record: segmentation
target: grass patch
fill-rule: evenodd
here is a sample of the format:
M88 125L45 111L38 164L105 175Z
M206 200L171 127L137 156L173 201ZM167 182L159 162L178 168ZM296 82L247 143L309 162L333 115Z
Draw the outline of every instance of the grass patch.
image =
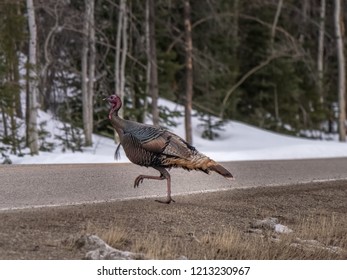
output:
M123 228L113 227L109 229L100 229L91 226L87 229L88 233L96 234L111 246L121 250L127 250L138 253L142 252L150 259L177 259L183 256L189 259L303 259L347 259L347 232L346 228L347 220L344 215L326 213L328 214L313 214L301 217L297 217L289 227L293 229L293 233L287 234L277 234L270 230L263 230L261 234L250 233L245 230L232 227L214 231L188 233L178 228L176 232L161 233L147 230L143 233L135 232Z
M117 227L112 227L107 229L103 229L97 228L97 227L90 224L88 224L86 229L86 233L91 233L97 235L110 246L116 248L123 248L127 246L131 243L128 233L125 229Z

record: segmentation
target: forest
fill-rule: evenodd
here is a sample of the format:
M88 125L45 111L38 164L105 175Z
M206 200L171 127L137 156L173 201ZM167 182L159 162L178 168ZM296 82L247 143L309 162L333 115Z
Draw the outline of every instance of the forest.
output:
M103 99L116 92L122 98L124 106L120 113L122 117L142 122L149 118L154 125L170 126L175 124L170 120L173 115L184 114L187 143L193 143L191 117L192 109L197 110L204 128L204 137L212 141L225 121L233 119L265 129L296 136L323 139L328 135L338 135L339 141L346 142L345 28L346 10L343 0L145 0L0 0L0 151L3 157L7 154L24 154L26 149L33 155L53 149L52 145L45 140L47 136L46 123L38 121L39 111L47 112L64 123L63 132L65 137L57 136L66 149L79 150L92 144L92 133L114 137L114 133L107 118L109 106ZM158 105L158 98L166 98L184 106L184 112L177 112Z

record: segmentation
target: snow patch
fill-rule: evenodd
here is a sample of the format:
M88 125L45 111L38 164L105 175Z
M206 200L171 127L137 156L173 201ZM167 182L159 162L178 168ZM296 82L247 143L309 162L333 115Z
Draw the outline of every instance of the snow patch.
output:
M294 231L292 230L286 226L281 224L275 224L274 231L277 233L281 233L284 234L282 233L286 234L291 233Z
M294 231L292 230L286 226L279 223L277 218L269 217L262 220L255 220L251 225L252 228L259 229L263 229L272 230L277 233L284 234L292 233ZM261 231L257 231L255 232L253 229L253 233L258 233L263 232Z
M193 145L201 152L217 161L271 160L280 159L294 159L317 158L342 157L347 157L347 143L340 143L335 141L315 140L309 140L296 137L286 136L261 129L235 121L230 121L225 124L222 131L218 131L220 137L213 141L208 140L201 137L202 129L197 125L201 124L196 113L197 112L193 112L192 127L193 125ZM115 163L114 154L116 145L112 139L107 138L97 135L93 135L93 147L84 149L83 152L77 152L67 151L63 153L54 136L62 132L59 128L63 124L55 119L51 114L39 110L39 118L38 122L47 121L46 129L52 136L47 140L56 144L56 147L53 152L42 152L37 156L28 156L20 157L11 155L10 160L15 164L39 164L76 163ZM184 121L182 116L178 116L170 119L178 124L178 125L169 129L184 139ZM175 110L183 113L184 110L182 106L160 98L158 106L166 106L171 110ZM121 158L117 162L129 162L121 148Z
M88 251L85 256L85 259L90 260L137 260L145 258L144 254L140 253L134 253L127 251L122 251L114 248L105 243L101 238L96 235L85 235L76 241L76 245L80 248L84 248L91 251Z

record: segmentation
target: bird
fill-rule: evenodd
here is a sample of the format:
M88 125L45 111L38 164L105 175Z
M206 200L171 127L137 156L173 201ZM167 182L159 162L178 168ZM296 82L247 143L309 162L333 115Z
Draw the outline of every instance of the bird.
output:
M228 179L234 180L233 175L224 167L197 150L197 149L177 135L162 127L146 124L124 119L119 116L118 112L122 105L121 99L116 93L104 99L110 104L110 109L108 117L113 127L119 135L120 142L115 153L117 158L120 145L122 145L126 155L131 162L140 166L151 167L159 171L160 176L139 175L134 182L134 188L138 188L144 179L163 180L167 180L167 195L165 200L156 200L157 202L169 204L176 201L171 198L171 177L168 171L172 168L182 168L186 170L197 170L209 174L210 171L214 171Z

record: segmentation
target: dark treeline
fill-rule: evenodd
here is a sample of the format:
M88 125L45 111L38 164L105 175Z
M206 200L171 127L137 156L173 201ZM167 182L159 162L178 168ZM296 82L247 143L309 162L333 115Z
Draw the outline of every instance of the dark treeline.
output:
M190 141L189 113L191 106L200 112L202 121L206 126L205 136L212 139L216 134L208 130L217 129L223 123L214 121L213 115L223 120L230 119L238 120L263 128L288 134L318 138L327 133L338 133L340 127L340 140L345 141L345 113L346 107L344 77L344 23L346 10L340 1L310 0L149 0L0 0L0 132L1 150L18 154L27 146L34 155L40 150L52 148L45 141L45 124L35 123L35 112L38 108L51 112L62 121L66 122L64 144L66 148L79 150L84 145L91 145L91 133L97 133L113 137L113 132L107 120L108 107L103 98L116 91L122 98L125 105L124 117L142 122L146 116L150 116L155 124L169 121L170 116L175 113L156 105L158 96L186 105L186 137ZM31 144L39 140L37 147Z

